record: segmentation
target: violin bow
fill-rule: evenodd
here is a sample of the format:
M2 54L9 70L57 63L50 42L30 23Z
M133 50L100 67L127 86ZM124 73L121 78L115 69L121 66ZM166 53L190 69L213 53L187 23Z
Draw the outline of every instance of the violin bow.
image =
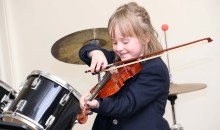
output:
M141 56L118 62L113 63L108 65L106 69L100 72L112 71L110 70L112 70L127 66L133 64L138 63L144 61L145 61L166 55L171 52L175 52L174 51L188 47L189 47L202 44L203 43L209 43L213 41L210 37L205 38L201 39L195 41L183 44L169 48L153 53L146 55ZM125 63L127 64L124 64Z

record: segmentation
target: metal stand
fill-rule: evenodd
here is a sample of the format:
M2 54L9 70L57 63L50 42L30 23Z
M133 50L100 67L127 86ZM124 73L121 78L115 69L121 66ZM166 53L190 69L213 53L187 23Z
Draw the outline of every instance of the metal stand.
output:
M175 106L175 100L177 99L177 95L169 95L168 98L169 102L170 101L172 108L172 113L173 121L173 125L171 126L171 130L183 130L183 127L179 124L176 123L175 107L174 104Z

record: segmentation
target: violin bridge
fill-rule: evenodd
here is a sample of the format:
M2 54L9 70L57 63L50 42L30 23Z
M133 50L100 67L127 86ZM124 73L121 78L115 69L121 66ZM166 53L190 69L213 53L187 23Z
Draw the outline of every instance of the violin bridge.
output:
M118 73L118 69L115 67L111 67L110 73L113 74Z

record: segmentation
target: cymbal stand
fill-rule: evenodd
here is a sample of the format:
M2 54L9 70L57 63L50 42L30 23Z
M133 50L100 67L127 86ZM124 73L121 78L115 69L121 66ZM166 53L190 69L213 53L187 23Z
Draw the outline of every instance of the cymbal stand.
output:
M98 82L102 81L101 80L101 76L99 72L97 76L98 78Z
M171 126L171 130L183 130L183 128L179 123L178 125L176 121L175 108L175 100L177 99L177 95L169 95L168 98L169 102L170 101L172 108L172 113L173 121L173 125Z
M172 77L170 65L169 56L167 53L166 57L167 55L167 64L169 72L170 80L171 84L172 82ZM164 31L165 40L166 50L168 47L167 40L166 31L168 31L163 29ZM167 24L167 28L168 30L168 26Z
M177 95L169 95L168 98L169 102L170 101L172 109L173 125L171 126L171 130L183 130L183 127L179 124L176 123L176 122L175 105L174 107L175 103L176 98L177 100ZM168 26L169 25L166 24L162 25L162 29L164 32L165 39L166 49L168 48L167 41L166 31L168 30ZM172 77L170 67L169 56L167 53L167 61L170 78L170 83L172 83Z

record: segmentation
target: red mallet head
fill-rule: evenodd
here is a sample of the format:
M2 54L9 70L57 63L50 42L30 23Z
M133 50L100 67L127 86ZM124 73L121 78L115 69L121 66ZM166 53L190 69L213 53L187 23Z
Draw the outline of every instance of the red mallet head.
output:
M163 24L161 28L162 28L163 31L167 31L168 29L168 25L167 24Z

